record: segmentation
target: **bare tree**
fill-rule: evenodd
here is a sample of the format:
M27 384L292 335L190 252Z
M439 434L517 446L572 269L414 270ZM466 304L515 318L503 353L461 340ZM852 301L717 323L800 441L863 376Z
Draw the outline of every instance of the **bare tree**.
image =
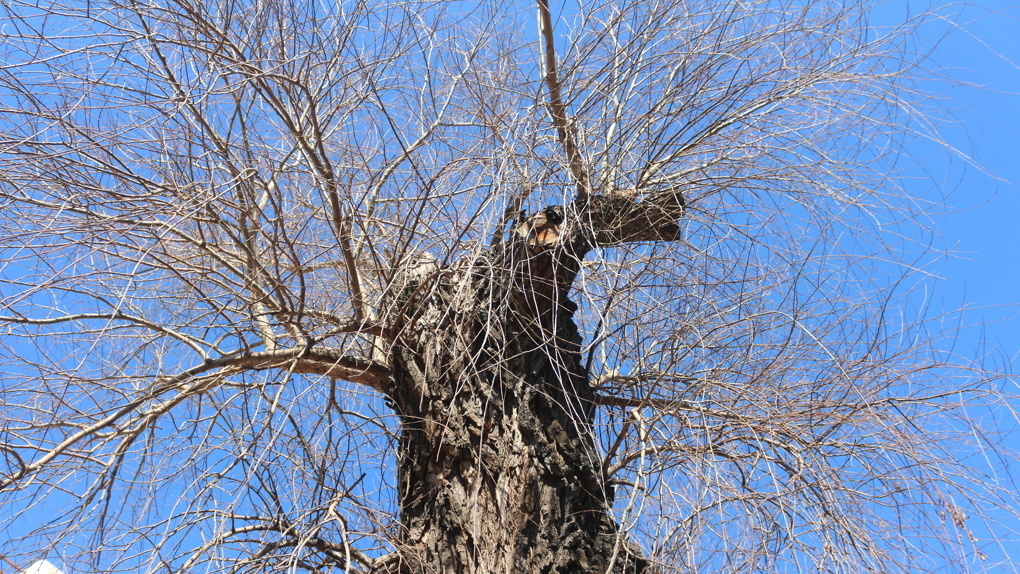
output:
M1010 485L988 479L1005 454L975 408L996 416L1001 375L953 352L952 330L911 294L930 255L929 204L902 191L898 171L903 139L925 127L925 100L912 91L911 27L871 28L868 4L679 0L562 4L538 3L100 0L72 3L7 0L0 25L0 216L2 222L2 379L0 445L0 554L26 565L51 549L72 571L135 572L889 572L968 568L1004 535L987 528L1015 506Z

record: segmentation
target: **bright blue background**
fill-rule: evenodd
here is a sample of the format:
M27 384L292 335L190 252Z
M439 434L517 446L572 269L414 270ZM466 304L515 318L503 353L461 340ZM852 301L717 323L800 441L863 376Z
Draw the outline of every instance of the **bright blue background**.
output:
M951 21L935 21L922 28L924 39L933 42L941 38L931 55L931 68L953 82L932 82L931 90L941 93L956 122L942 126L941 135L956 151L948 157L933 144L917 141L908 143L908 151L932 179L912 183L908 189L920 196L944 195L946 209L933 219L940 237L934 248L947 250L947 255L925 270L939 277L930 296L930 315L946 314L947 321L958 321L961 328L954 351L964 357L982 356L987 366L1015 373L1020 367L1020 174L1020 1L984 0L980 3L947 5L937 11ZM1005 459L990 458L1006 464L998 469L999 479L1020 486L1020 426L1017 422L1020 404L1013 402L1011 414L1003 410L997 422L1003 432ZM995 513L1000 524L983 535L1016 541L1020 530L1015 507L1010 518L1007 511ZM992 546L984 546L990 555L987 562L975 566L988 568L988 572L1016 572L1017 566ZM1005 380L1000 385L1005 392L1016 396L1019 380ZM1004 550L1015 555L1020 549L1007 546Z
M947 142L977 163L969 166L961 156L947 160L921 141L909 148L945 192L948 212L935 218L946 249L952 252L929 270L941 277L933 298L933 308L948 311L966 307L965 325L987 322L982 328L965 330L961 335L959 352L976 351L998 353L997 359L1020 365L1020 323L1017 319L1020 300L1020 157L1020 5L1014 0L985 0L977 4L949 6L941 12L952 16L959 27L936 23L924 28L926 38L934 38L947 29L950 35L938 45L932 56L938 70L963 83L944 92L958 123L942 130ZM930 187L931 183L920 182L915 185Z
M954 86L936 82L924 87L947 98L943 104L953 111L957 123L943 126L942 135L960 153L954 157L941 147L920 139L907 142L907 151L918 161L919 175L926 171L930 179L919 179L908 187L916 196L929 197L940 194L946 198L946 212L934 215L933 221L942 236L934 247L950 253L923 270L941 278L931 291L917 291L917 297L928 297L932 315L950 314L964 306L963 325L974 326L961 331L957 349L960 354L986 353L994 365L1020 367L1020 174L1020 6L1014 4L1020 0L986 0L979 3L948 5L936 11L948 19L927 24L921 29L928 42L939 41L932 54L932 68L961 83ZM902 2L893 2L876 13L875 23L904 15ZM1015 453L1020 451L1020 434L1005 444ZM913 14L930 9L928 4L911 5Z
M950 253L927 270L940 277L931 298L933 313L949 313L964 308L956 351L964 356L983 356L990 366L1013 372L1020 370L1020 191L1020 3L1015 0L983 0L976 4L947 5L942 13L953 16L954 25L938 22L923 28L925 38L935 39L949 33L932 54L934 68L960 84L943 91L957 124L943 127L942 135L963 157L941 158L932 146L917 141L908 147L934 179L929 183L917 182L917 193L923 195L934 185L942 187L948 210L935 218L943 245ZM1020 453L1020 426L1017 422L1020 405L1014 402L1011 413L999 418L1000 430L1008 432L1001 446L1005 451L1008 467L999 469L1000 479L1020 486L1020 465L1015 460ZM1000 512L1000 528L987 534L1016 541L1020 526L1015 517L1020 509L1012 508L1013 519ZM1015 572L1018 565L991 565L1005 558L993 551L986 565L990 572ZM1002 389L1016 396L1020 380L1003 381ZM1015 556L1018 548L1005 548Z

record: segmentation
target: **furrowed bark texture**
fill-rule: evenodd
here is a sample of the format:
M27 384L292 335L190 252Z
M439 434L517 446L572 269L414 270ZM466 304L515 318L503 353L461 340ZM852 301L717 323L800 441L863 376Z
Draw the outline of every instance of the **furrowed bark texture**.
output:
M572 317L577 306L566 297L584 254L600 241L592 222L601 216L571 208L552 207L519 224L512 240L443 269L426 256L407 267L398 301L405 311L393 358L394 385L389 393L403 421L399 459L399 482L401 506L401 571L456 573L636 573L653 571L636 546L619 529L610 513L613 492L605 483L591 428L594 418L593 392L581 362L581 338ZM643 237L650 233L646 221L633 227ZM675 217L660 228L675 236ZM618 241L623 231L606 241Z

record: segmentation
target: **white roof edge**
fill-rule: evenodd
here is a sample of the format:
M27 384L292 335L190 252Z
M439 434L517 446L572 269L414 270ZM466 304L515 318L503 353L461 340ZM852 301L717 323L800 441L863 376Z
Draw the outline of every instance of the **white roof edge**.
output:
M43 559L34 563L22 572L22 574L62 574L62 572L55 566L47 560Z

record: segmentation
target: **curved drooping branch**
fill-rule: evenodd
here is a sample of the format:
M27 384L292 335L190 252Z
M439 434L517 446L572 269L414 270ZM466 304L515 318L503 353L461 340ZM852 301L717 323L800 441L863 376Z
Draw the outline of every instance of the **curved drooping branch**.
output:
M295 348L269 352L253 353L234 358L223 359L224 366L240 369L260 370L272 368L281 369L300 374L313 374L342 379L367 386L381 392L385 390L391 376L389 368L381 363L362 357L345 354L342 350L328 347L314 347L310 348Z
M103 417L71 434L33 461L26 463L16 451L5 446L2 450L17 459L19 470L8 477L0 477L0 491L15 485L25 477L43 468L56 458L111 428L119 429L113 435L124 435L123 444L128 445L156 419L169 412L186 399L206 393L219 386L231 375L244 371L278 369L293 373L313 374L342 379L367 386L381 392L388 387L392 376L388 367L364 358L346 354L340 349L323 347L319 348L296 348L249 353L206 360L173 376L159 377L146 389L141 390L132 398Z

